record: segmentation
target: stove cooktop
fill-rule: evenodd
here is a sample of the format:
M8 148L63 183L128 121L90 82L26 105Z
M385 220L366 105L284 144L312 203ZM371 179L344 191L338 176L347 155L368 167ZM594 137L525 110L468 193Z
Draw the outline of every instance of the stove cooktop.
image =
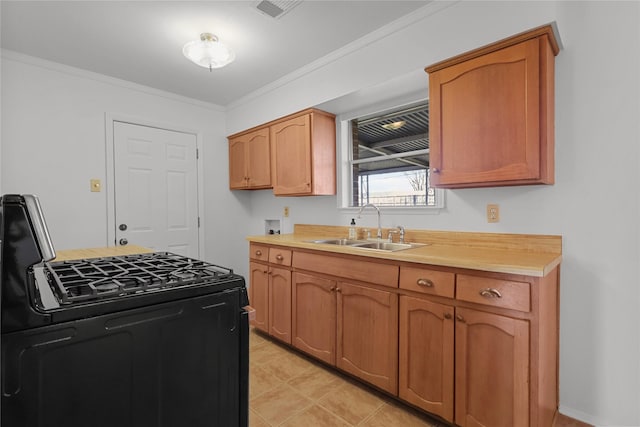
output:
M48 263L44 265L43 272L59 304L65 305L109 298L116 298L132 294L138 294L162 289L215 283L233 277L233 270L212 264L167 252L152 253Z

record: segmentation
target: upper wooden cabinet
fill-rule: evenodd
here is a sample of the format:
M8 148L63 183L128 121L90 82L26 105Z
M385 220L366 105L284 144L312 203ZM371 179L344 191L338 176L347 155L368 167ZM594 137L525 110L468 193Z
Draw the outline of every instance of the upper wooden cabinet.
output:
M276 196L336 195L336 138L335 115L315 109L307 109L251 129L229 136L229 155L230 189L259 189L272 187Z
M271 188L271 182L270 151L269 134L269 127L264 127L248 133L237 135L229 138L229 183L230 189L248 189Z
M318 110L308 110L300 114L292 116L270 126L270 135L272 142L271 158L272 168L272 179L274 194L284 196L317 195L332 195L336 194L335 144L335 116Z
M430 123L429 129L431 184L437 187L456 188L554 183L554 58L559 49L551 26L545 26L461 55L426 68L429 78Z

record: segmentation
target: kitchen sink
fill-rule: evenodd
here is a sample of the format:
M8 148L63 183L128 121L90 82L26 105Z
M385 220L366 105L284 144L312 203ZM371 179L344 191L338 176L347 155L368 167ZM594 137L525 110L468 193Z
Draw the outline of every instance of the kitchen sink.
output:
M336 245L353 247L354 248L388 251L397 251L415 248L427 245L426 244L420 243L395 243L384 241L361 240L339 239L322 239L320 240L313 240L308 242L312 243Z
M310 241L311 243L328 244L346 246L354 246L359 244L368 243L368 241L364 240L353 240L341 238L342 239L334 239L316 240Z

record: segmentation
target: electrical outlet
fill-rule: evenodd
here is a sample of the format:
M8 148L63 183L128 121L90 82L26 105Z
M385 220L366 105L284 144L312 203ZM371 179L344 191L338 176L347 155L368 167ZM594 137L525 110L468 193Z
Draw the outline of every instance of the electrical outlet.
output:
M495 223L499 222L500 218L499 205L497 204L487 204L486 209L487 222L490 223Z
M287 206L285 206L283 211L283 215L285 218L289 217L289 207Z

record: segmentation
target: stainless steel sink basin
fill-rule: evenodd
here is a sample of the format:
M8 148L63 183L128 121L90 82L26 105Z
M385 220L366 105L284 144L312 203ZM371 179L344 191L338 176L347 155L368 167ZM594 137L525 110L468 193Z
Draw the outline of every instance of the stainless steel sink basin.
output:
M415 247L419 247L413 244L399 243L395 243L379 241L369 242L363 244L359 244L355 247L366 249L372 249L390 251L394 251L410 249Z
M321 240L314 240L309 242L312 243L348 246L355 248L388 251L397 251L415 248L427 245L426 244L418 243L395 243L384 241L358 240L340 239L323 239Z
M359 240L339 239L325 239L321 240L314 240L309 242L313 243L326 244L338 245L349 246L353 246L358 244L367 243L367 241L365 240Z

